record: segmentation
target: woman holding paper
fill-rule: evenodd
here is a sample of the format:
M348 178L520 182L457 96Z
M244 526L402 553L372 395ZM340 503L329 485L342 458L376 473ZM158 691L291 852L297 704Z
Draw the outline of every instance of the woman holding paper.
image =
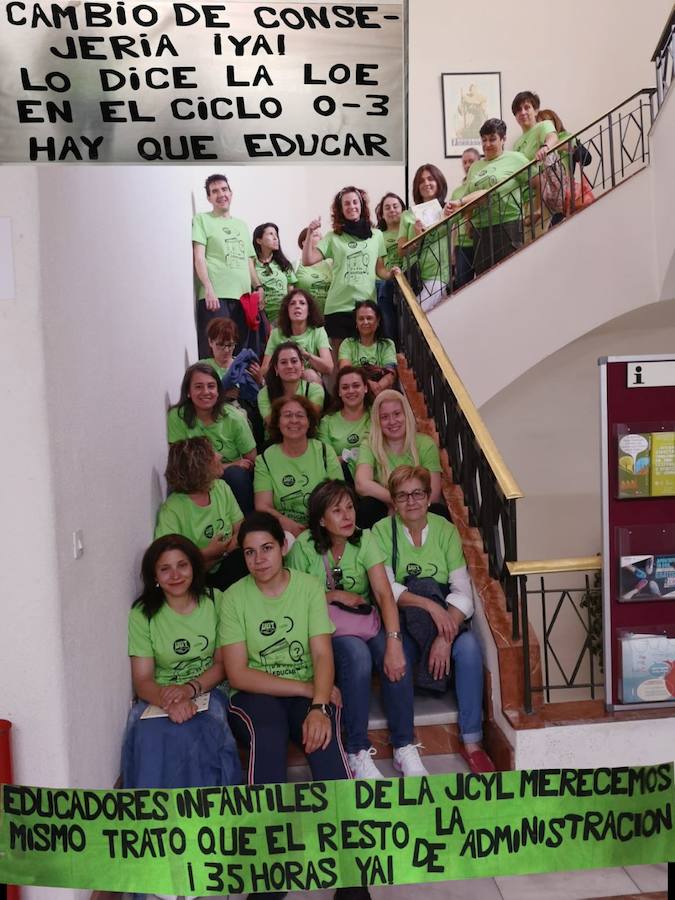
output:
M434 164L425 164L416 171L412 184L413 206L401 214L398 239L398 250L401 255L406 255L419 250L404 247L407 243L418 237L448 214L445 209L447 193L447 182L441 171ZM444 229L438 229L435 236L427 238L424 248L416 260L419 270L417 295L424 311L431 310L447 293L447 287L450 280L450 266L448 248L449 241Z
M215 659L217 617L212 594L205 589L205 570L201 553L190 540L172 533L155 540L144 554L141 570L143 589L129 613L128 630L128 649L134 690L138 699L129 715L122 753L122 775L124 788L171 788L235 784L241 782L241 772L236 746L227 721L227 698L216 689L225 676L222 663Z

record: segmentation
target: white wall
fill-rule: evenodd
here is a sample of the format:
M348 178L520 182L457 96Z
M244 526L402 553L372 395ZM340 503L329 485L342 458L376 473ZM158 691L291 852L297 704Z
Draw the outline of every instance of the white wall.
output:
M673 210L675 206L675 154L673 148L675 141L675 91L669 90L650 135L650 143L653 156L657 164L651 168L650 172L653 203L653 218L658 299L667 299L675 297L675 246L673 222Z
M1 215L10 218L14 278L0 300L0 334L3 358L0 367L0 393L3 405L3 439L0 443L0 465L2 472L3 537L0 552L0 569L3 574L3 642L0 669L0 717L13 721L12 738L15 778L22 783L62 786L70 775L64 697L64 661L61 637L60 600L54 533L55 514L50 459L52 450L46 415L47 388L41 329L40 216L38 183L34 169L0 169Z

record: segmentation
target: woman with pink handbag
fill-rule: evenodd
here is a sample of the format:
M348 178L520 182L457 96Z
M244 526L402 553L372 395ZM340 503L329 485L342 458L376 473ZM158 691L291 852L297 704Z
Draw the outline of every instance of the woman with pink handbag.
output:
M380 676L381 696L394 748L394 766L405 775L427 775L414 742L412 668L408 663L400 628L398 612L383 564L384 554L369 530L361 530L356 527L356 496L352 487L341 481L327 479L313 490L308 503L309 528L297 539L287 557L289 567L315 576L325 582L329 614L336 628L332 639L337 684L342 693L344 708L345 744L351 769L356 778L383 778L371 759L375 752L368 738L368 720L373 663ZM370 602L371 593L377 605Z

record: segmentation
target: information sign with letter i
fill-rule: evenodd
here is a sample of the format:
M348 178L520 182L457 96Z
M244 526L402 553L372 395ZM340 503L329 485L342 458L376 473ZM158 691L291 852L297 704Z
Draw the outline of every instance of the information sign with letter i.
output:
M604 357L599 360L601 383L601 456L603 528L603 608L605 693L608 710L654 707L675 707L675 356L642 356L638 357Z

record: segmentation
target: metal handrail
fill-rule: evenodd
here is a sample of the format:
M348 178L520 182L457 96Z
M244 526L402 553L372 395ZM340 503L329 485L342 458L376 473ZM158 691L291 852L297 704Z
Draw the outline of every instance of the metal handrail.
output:
M517 577L522 575L549 574L579 571L600 571L602 567L602 558L597 555L589 557L565 558L530 561L515 561L507 562L507 567L510 575Z
M675 28L675 3L674 3L668 19L665 24L656 46L655 50L650 60L654 62L664 48L670 42L669 40L672 36L673 29Z
M401 250L404 255L414 248L424 238L441 227L466 214L466 212L486 203L491 194L495 193L506 183L517 179L521 175L533 167L540 167L542 163L530 160L506 178L486 190L481 196L466 204L449 216L443 218L401 246ZM624 106L645 93L651 99L657 92L656 88L643 88L636 92L592 122L579 129L551 147L550 152L552 153L562 149L585 132L602 122Z
M506 499L520 499L524 495L515 478L506 464L491 435L457 372L419 305L404 275L399 274L395 276L400 291L404 298L443 374L451 389L477 441L487 460L500 488Z

